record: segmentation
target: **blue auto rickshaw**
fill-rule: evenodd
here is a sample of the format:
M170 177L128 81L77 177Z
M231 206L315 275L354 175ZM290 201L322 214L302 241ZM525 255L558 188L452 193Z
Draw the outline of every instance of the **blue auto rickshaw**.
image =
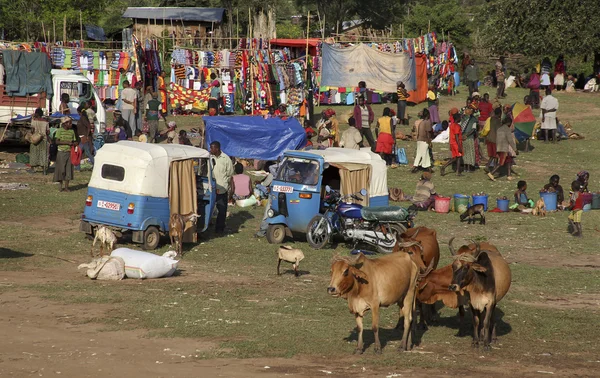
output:
M373 153L368 147L357 150L338 148L328 148L323 150L297 151L286 151L273 181L270 196L270 208L267 212L267 221L268 226L266 236L269 243L280 244L286 236L291 236L295 233L307 233L307 228L313 217L323 213L323 199L327 188L338 191L344 195L350 195L366 189L367 195L362 198L362 205L369 208L385 209L387 215L394 212L400 213L400 209L388 209L389 197L387 182L387 166L378 154ZM403 212L405 219L407 213Z
M103 145L97 152L79 229L91 237L99 226L106 226L120 234L131 231L133 243L142 243L144 249L151 250L158 247L161 235L169 233L169 217L174 213L185 214L194 212L200 216L195 224L188 223L184 232L184 242L197 242L197 232L206 231L216 202L216 185L212 173L212 162L208 151L196 147L173 144L156 144L126 141Z

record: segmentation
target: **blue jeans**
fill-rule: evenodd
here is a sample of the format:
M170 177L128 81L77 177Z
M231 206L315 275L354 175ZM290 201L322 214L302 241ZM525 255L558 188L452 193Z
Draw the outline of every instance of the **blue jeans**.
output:
M92 152L92 147L91 149L90 143L80 143L79 146L82 151L82 153L86 155L93 166L94 163L94 156Z
M568 136L565 129L563 124L559 122L557 122L557 130L559 135L563 137L568 139Z

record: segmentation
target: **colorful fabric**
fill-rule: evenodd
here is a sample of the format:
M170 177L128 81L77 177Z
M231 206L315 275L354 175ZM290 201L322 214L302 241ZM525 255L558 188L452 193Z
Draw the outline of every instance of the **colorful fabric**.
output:
M184 106L191 105L195 108L200 109L204 107L200 103L207 103L209 99L210 95L210 88L205 89L201 91L197 91L189 89L187 89L182 86L175 84L171 84L171 89L169 92L169 97L170 103L172 108L176 108L178 104L179 105Z

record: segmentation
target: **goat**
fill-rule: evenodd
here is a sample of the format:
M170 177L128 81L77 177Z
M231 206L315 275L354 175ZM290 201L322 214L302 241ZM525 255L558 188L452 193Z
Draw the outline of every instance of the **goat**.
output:
M195 222L198 217L198 214L191 212L187 214L179 214L175 213L171 215L169 223L169 234L171 245L175 247L175 251L178 256L183 256L182 246L183 240L183 236L185 229L185 224L189 221Z
M546 215L546 206L543 198L540 198L536 203L535 207L533 209L532 214L535 216L541 216L545 217Z
M289 246L281 246L278 250L278 256L277 275L280 275L280 265L282 260L293 264L293 269L297 278L299 275L298 269L299 265L299 262L303 260L304 256L303 252L299 249L295 249Z
M468 224L475 223L475 215L479 215L480 217L480 224L481 224L485 225L486 221L485 220L485 208L483 204L475 204L477 205L470 206L464 213L460 215L460 220L463 221L468 217Z
M104 226L100 226L96 231L91 250L90 254L94 258L94 248L97 241L101 242L100 243L100 256L104 256L104 248L109 249L109 255L117 241L115 234L108 228Z

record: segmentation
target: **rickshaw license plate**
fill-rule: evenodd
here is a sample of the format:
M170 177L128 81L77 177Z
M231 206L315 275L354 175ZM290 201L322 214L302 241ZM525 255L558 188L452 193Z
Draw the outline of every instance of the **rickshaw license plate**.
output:
M97 207L100 208L117 211L121 210L120 209L120 204L118 203L109 202L105 201L98 201L97 203Z
M289 186L275 185L273 187L273 192L288 193L293 193L293 187Z

